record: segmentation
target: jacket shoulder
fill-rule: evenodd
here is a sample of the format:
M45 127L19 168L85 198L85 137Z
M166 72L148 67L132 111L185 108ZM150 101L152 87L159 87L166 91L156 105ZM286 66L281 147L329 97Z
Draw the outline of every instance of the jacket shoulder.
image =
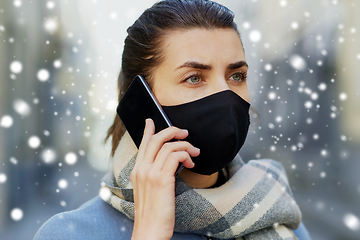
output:
M76 210L60 213L54 216L44 223L35 235L34 240L57 240L70 239L79 240L88 239L101 240L105 239L110 240L130 240L131 238L133 227L133 221L120 212L109 205L99 197L95 197L81 206ZM205 240L205 237L196 234L178 233L174 233L172 240L181 240L185 239L190 240Z
M130 239L133 226L133 221L129 219L124 215L113 208L106 203L99 197L95 197L75 210L57 214L44 223L35 235L34 240L41 240L50 239L54 240L67 239L125 239Z

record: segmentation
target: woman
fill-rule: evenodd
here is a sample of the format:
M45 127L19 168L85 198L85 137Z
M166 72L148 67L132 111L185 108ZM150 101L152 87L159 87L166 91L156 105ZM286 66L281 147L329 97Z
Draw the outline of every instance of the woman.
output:
M112 137L113 170L104 178L101 196L90 201L75 211L57 215L48 221L38 232L35 239L216 239L310 239L301 221L301 214L292 196L283 167L277 162L270 160L252 161L244 165L237 153L244 142L249 124L249 95L246 80L248 66L246 62L243 46L231 11L216 3L204 0L165 0L146 10L128 30L122 58L122 69L118 81L120 90L119 102L136 75L141 75L147 80L158 100L175 126L156 133L153 121L147 118L141 145L138 150L117 115L106 139ZM185 166L178 176L174 176L180 162ZM168 142L173 139L180 140Z

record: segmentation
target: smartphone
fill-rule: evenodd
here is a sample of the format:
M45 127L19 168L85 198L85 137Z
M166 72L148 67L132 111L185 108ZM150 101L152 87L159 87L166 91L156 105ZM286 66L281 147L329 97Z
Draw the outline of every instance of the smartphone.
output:
M150 118L154 121L155 127L155 133L160 131L171 126L172 125L152 91L150 87L142 76L138 75L134 79L125 93L119 104L117 108L117 113L122 121L126 129L131 137L138 149L142 139L145 126L145 119ZM176 176L183 169L183 165L184 164L180 163L175 174Z

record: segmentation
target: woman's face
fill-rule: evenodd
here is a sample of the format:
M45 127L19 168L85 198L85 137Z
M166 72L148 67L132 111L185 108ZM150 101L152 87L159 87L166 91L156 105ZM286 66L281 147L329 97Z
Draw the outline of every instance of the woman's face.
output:
M212 30L198 28L198 29L171 31L163 37L163 54L164 58L161 64L155 69L152 82L152 89L161 105L167 106L176 105L196 100L220 91L228 90L232 90L249 103L249 95L246 81L246 76L248 67L245 61L245 54L239 37L236 31L232 29L210 29Z

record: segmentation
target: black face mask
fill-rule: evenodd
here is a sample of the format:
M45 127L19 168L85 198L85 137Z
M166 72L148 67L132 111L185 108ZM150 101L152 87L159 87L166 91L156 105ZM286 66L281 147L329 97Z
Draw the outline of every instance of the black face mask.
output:
M249 110L250 104L243 99L231 90L225 90L195 101L179 105L171 106L162 106L173 125L179 128L188 130L189 134L185 140L200 149L200 155L191 159L195 162L195 167L189 170L195 173L206 175L210 175L219 171L230 163L243 145L246 138L250 122L249 117Z

